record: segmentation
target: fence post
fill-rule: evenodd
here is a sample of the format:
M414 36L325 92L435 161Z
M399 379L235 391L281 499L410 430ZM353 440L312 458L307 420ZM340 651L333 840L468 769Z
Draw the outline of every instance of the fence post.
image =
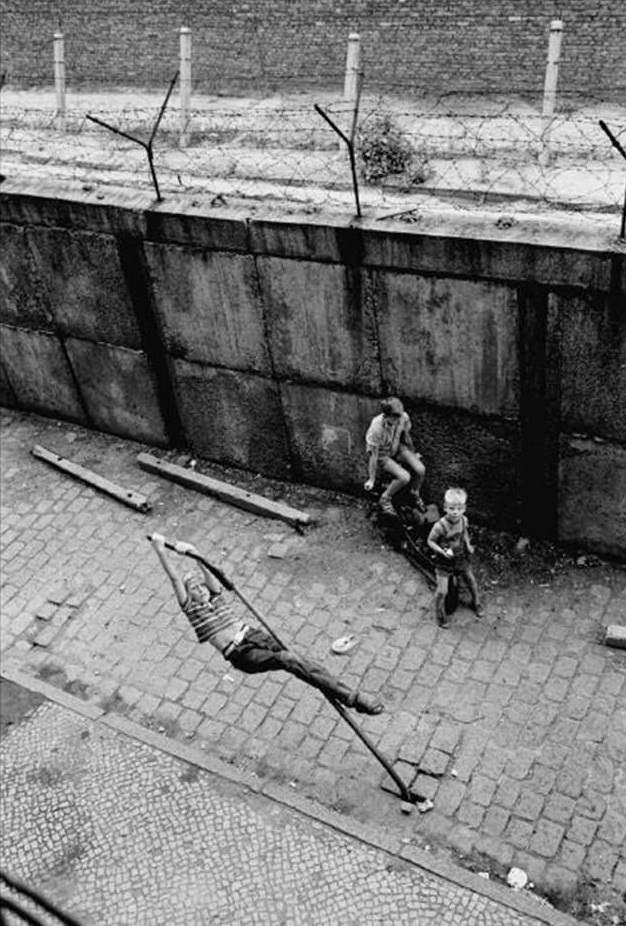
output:
M550 136L555 107L558 72L563 26L563 22L559 20L552 20L550 27L548 58L545 77L542 114L541 137L541 147L539 155L539 161L542 166L546 166L550 158Z
M53 39L54 63L54 75L56 99L56 103L55 118L59 127L63 127L66 113L66 109L65 86L66 82L64 52L64 33L56 32Z
M360 37L359 33L353 32L349 34L347 50L343 97L345 101L351 103L354 109L356 102L358 93L360 58ZM340 137L338 144L339 150L343 149L343 143Z
M179 142L181 147L186 147L189 139L189 128L191 112L191 30L186 27L180 27L180 138Z
M346 66L344 84L344 100L355 103L357 94L359 67L360 65L360 35L354 32L349 35L347 51Z

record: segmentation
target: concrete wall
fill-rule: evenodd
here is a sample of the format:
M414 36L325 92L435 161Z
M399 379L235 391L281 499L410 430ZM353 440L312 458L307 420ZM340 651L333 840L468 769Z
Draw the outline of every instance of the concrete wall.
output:
M259 217L181 202L155 204L144 193L101 201L92 194L22 186L6 181L1 187L3 246L0 261L0 392L3 403L58 416L157 445L187 446L207 458L279 477L358 491L365 476L363 435L382 395L397 392L405 401L427 466L429 493L438 499L449 483L468 487L472 517L506 528L556 538L626 557L626 256L612 229L586 231L578 217L576 226L547 229L540 223L500 228L491 220L424 218L419 227L338 217Z
M2 0L0 7L3 29L0 63L10 85L37 86L52 84L51 36L60 28L65 34L68 82L71 88L125 86L166 88L177 65L177 30L184 25L193 31L193 80L198 92L249 93L293 92L314 87L342 89L348 33L356 29L362 37L362 58L368 90L386 90L399 96L426 93L504 94L540 98L543 87L550 20L561 16L565 24L559 79L559 99L569 101L574 97L623 102L623 56L626 10L623 0L568 0L564 3L529 0L408 0L399 3L387 0L257 0L253 2L164 0L147 4L134 0L65 0Z

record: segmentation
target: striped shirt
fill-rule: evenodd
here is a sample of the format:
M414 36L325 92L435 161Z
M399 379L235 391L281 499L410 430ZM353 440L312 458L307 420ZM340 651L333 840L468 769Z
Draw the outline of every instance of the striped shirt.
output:
M195 632L199 642L209 642L221 652L232 642L237 634L245 628L244 622L235 615L228 600L224 600L224 593L211 594L207 589L203 589L203 597L201 601L194 600L189 594L181 608L189 620Z

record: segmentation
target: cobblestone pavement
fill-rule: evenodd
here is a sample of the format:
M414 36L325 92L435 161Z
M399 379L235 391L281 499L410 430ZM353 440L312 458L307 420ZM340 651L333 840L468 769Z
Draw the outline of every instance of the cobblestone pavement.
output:
M539 926L539 920L431 875L377 848L350 839L291 810L119 734L55 704L46 703L7 736L0 749L3 768L0 843L4 869L41 892L87 926L218 923L269 926L288 924L395 924L435 923L448 926Z
M438 630L430 613L430 592L404 559L380 545L357 503L299 488L301 506L316 504L321 524L301 537L283 524L251 515L142 473L134 462L141 445L7 410L2 411L2 638L5 662L79 696L265 778L291 783L297 792L360 821L399 832L416 845L502 877L512 864L524 868L537 888L565 906L583 890L618 905L626 887L626 654L599 645L600 624L617 622L626 612L626 574L607 567L568 570L549 581L487 592L485 621L480 625L461 607L449 631ZM351 684L383 696L389 711L363 721L364 728L405 779L434 800L434 810L425 815L401 816L398 799L378 789L389 780L355 736L317 693L283 674L250 677L238 674L213 650L196 644L144 535L155 528L170 536L193 541L231 574L284 638L327 664ZM152 514L140 515L32 458L28 450L37 442L152 498ZM359 644L347 657L330 654L330 642L347 631L356 634Z

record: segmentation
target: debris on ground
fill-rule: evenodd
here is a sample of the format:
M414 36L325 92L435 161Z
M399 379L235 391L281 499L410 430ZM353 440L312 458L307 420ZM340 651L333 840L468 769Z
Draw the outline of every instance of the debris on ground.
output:
M31 450L33 456L53 466L57 469L99 490L141 513L146 513L150 511L152 506L149 500L140 493L123 488L102 476L71 460L65 458L39 445L35 445Z
M425 813L433 809L434 803L429 799L427 798L421 801L416 804L417 808L420 813Z
M347 654L355 648L358 642L357 638L352 634L344 636L337 639L332 643L331 648L332 652L336 654Z
M528 885L528 877L525 871L518 867L512 867L507 876L507 884L514 890L519 891Z

